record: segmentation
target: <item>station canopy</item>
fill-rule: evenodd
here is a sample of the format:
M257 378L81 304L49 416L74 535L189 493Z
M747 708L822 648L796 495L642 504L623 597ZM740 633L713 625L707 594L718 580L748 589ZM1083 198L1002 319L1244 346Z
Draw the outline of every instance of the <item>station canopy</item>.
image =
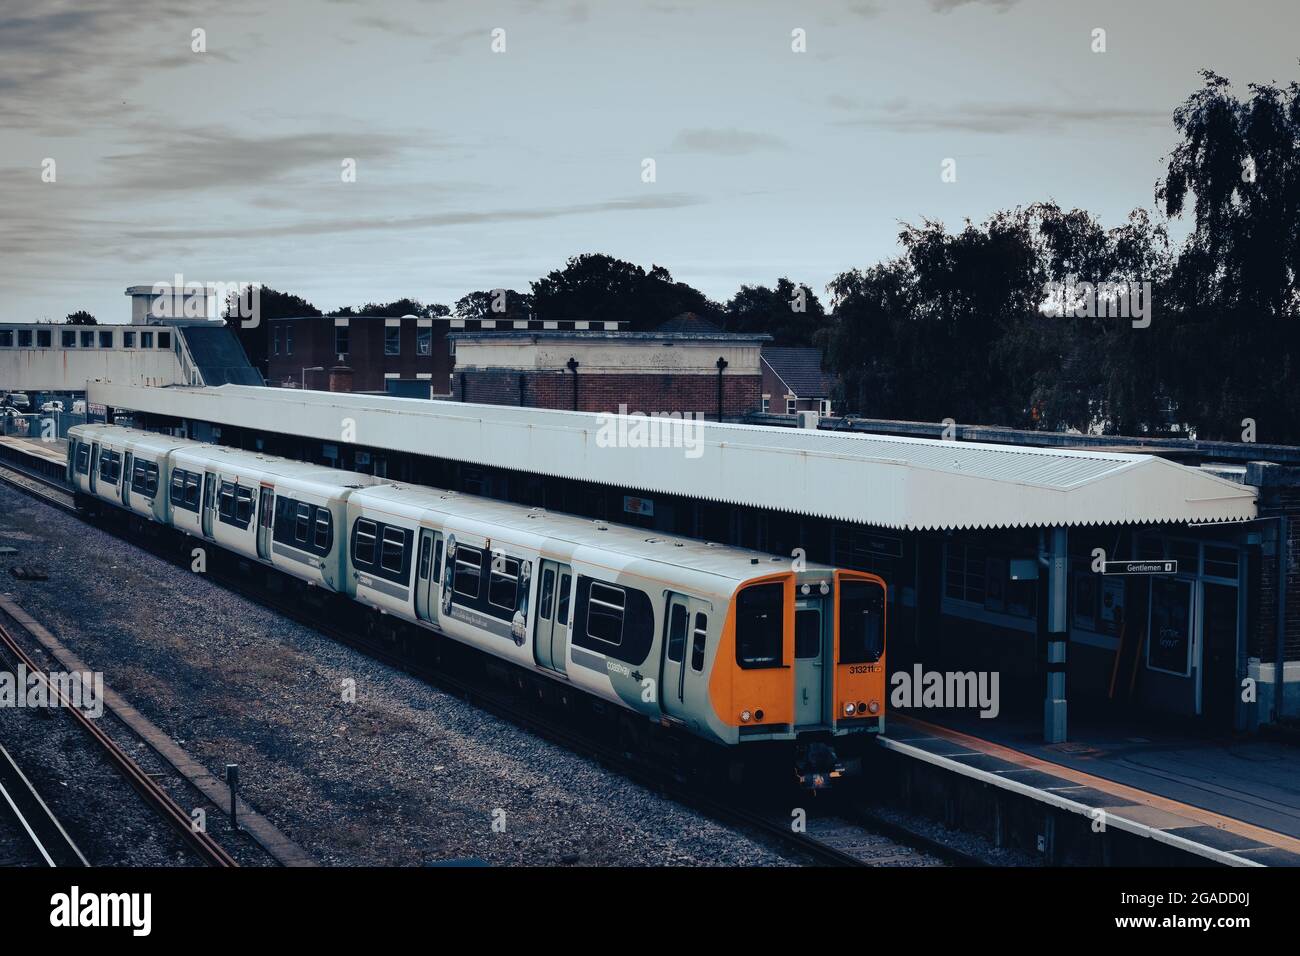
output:
M644 494L670 494L899 529L962 529L1234 521L1256 518L1256 491L1251 487L1151 455L1037 448L752 425L648 418L355 394L227 385L213 388L162 388L90 383L90 401L115 408L298 436L338 445L350 434L358 447L421 455L603 484Z

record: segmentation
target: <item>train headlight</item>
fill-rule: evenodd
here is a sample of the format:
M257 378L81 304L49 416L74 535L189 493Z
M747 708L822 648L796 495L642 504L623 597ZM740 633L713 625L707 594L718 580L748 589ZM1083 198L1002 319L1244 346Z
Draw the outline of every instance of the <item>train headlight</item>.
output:
M751 714L749 710L745 710L740 713L740 718L742 722L749 722L751 719Z
M820 592L822 595L826 595L830 592L830 588L827 582L823 581L819 587Z
M880 712L880 704L876 699L869 702L867 708L868 712L874 715Z
M851 717L856 713L856 705L851 702L844 704L844 712L846 716Z

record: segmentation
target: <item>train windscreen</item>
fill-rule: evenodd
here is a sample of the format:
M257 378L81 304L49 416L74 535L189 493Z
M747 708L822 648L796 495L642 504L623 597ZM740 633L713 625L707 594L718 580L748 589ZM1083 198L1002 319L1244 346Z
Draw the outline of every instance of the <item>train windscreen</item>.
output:
M878 661L884 651L884 591L876 582L848 580L842 582L839 601L840 617L840 663L868 663Z
M781 582L751 586L741 591L737 600L736 623L736 649L737 663L743 668L764 668L783 666L785 588Z

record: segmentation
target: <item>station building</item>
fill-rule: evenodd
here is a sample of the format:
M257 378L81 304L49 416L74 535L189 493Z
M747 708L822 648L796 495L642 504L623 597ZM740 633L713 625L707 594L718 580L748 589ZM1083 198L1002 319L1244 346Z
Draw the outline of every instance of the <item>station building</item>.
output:
M683 422L656 443L603 441L611 416L594 412L238 386L162 389L107 382L91 385L92 400L178 434L609 521L880 573L890 585L888 657L891 673L910 667L997 671L1004 706L1041 719L1047 741L1067 740L1070 717L1169 720L1214 731L1246 731L1300 714L1300 575L1295 567L1300 448L1167 441L1137 448L1074 436L959 428L954 439L897 433L942 426L824 419L821 428L792 428L770 415L766 424ZM1116 571L1146 569L1146 573L1097 573L1099 555Z

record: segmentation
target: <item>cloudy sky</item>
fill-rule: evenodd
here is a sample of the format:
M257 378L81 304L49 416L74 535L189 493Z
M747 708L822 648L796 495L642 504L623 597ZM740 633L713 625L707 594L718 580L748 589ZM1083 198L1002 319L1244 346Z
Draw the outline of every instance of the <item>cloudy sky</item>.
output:
M708 0L355 0L191 1L185 0L3 0L0 20L0 322L54 318L84 307L110 322L128 319L125 286L169 280L254 281L302 294L324 309L404 295L450 303L470 289L519 287L580 252L601 251L649 266L656 262L717 299L784 274L820 290L835 273L892 256L900 222L980 220L997 209L1050 198L1117 224L1134 205L1150 206L1163 155L1175 141L1169 114L1199 84L1198 69L1212 67L1244 90L1249 82L1300 79L1300 6L1293 0L1093 0ZM1094 28L1106 30L1106 53L1092 53ZM956 160L957 182L940 181L947 158ZM806 31L806 53L791 51L795 29ZM205 31L206 53L191 52L196 28ZM345 159L356 162L356 182L341 181ZM45 160L54 159L55 182L41 181ZM642 182L645 159L655 162L655 182ZM504 30L505 52L491 49L496 29Z

